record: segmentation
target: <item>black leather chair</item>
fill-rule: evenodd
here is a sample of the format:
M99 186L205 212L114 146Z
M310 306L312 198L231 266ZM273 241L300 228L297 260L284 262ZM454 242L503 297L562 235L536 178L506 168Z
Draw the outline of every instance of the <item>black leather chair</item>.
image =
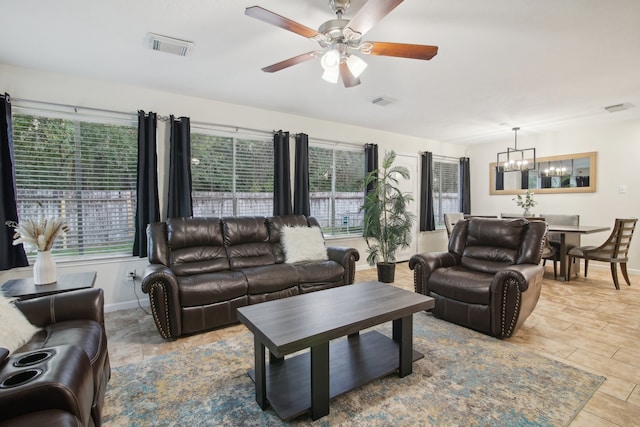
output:
M529 221L523 218L506 220L500 219L473 218L459 221L453 229L447 252L422 253L411 257L409 266L414 272L415 291L435 298L435 306L431 313L441 318L499 338L511 337L535 308L540 295L543 273L543 268L540 263L544 237L546 233L546 224L541 221Z

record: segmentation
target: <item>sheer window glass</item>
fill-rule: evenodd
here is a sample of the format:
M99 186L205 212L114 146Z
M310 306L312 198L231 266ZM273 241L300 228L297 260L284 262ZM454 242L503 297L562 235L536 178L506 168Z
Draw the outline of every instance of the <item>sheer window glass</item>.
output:
M216 216L271 216L273 208L273 143L270 137L242 136L195 132L191 132L192 162L192 187L193 215L201 217Z
M21 113L14 113L13 118L18 215L21 220L49 217L65 217L70 230L57 238L53 249L57 259L71 259L82 256L100 257L131 254L133 244L136 203L137 127L134 114L129 118L80 114L73 111L34 110L18 108ZM34 260L36 251L27 246L29 258Z
M433 163L433 193L434 215L436 226L440 228L444 227L444 214L449 213L460 212L459 163L458 159L438 158L434 156Z
M309 167L310 209L311 215L317 219L322 228L325 235L362 235L362 224L363 214L359 211L364 201L364 150L355 148L351 149L346 148L326 147L309 143Z

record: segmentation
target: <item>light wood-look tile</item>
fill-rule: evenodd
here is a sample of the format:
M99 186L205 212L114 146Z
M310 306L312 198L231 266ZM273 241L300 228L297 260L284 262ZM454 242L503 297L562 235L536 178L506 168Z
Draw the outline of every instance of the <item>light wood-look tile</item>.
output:
M631 275L632 286L621 285L621 290L615 290L608 268L596 268L594 263L587 278L577 277L568 282L554 281L551 264L546 267L542 292L536 309L522 327L509 341L517 345L563 363L606 377L606 381L571 422L571 427L590 426L640 426L640 277ZM112 366L138 362L155 356L228 338L247 330L243 325L238 324L171 341L162 340L155 327L152 318L138 309L106 313L106 322ZM405 262L397 265L395 285L413 292L413 273ZM375 268L357 271L356 282L376 279Z

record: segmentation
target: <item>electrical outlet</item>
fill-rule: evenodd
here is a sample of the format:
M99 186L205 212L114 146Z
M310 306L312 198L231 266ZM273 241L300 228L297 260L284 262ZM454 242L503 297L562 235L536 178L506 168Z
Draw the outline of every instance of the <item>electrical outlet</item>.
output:
M131 278L132 279L138 278L137 277L136 270L133 270L128 272L127 277Z

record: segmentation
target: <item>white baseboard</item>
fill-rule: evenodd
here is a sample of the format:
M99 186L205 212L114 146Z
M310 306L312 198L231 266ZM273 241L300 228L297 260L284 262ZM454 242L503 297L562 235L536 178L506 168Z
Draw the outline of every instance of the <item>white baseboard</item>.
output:
M113 312L117 311L133 309L134 308L139 308L137 299L132 301L120 302L119 303L107 304L104 307L104 311L108 313L109 312ZM140 305L146 309L150 307L150 303L148 299L140 299Z

